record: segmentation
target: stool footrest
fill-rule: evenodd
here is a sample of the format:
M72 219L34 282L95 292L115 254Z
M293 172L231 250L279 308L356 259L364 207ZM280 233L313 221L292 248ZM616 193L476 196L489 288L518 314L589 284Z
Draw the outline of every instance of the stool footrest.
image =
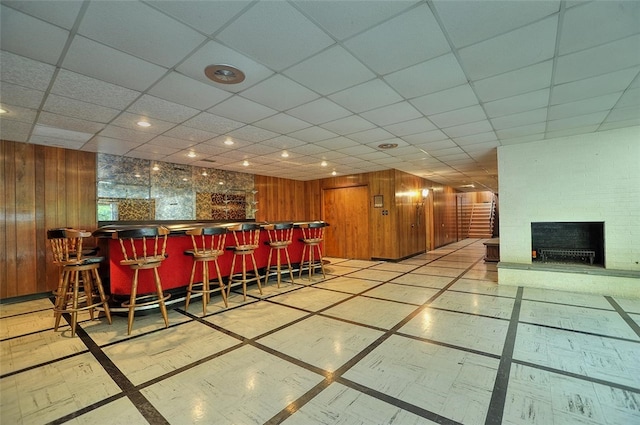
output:
M152 294L144 295L137 297L134 304L133 303L133 308L145 306L149 305L158 304L162 301L165 301L171 297L171 293L163 293L163 297L161 298L156 294ZM125 301L121 303L121 307L127 308L131 307L130 301ZM137 302L139 300L143 300L145 299L150 299L150 301Z

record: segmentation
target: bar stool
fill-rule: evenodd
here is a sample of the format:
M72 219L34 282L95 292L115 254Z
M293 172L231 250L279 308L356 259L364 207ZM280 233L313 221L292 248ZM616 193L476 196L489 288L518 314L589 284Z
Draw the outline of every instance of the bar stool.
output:
M71 335L75 336L78 311L89 310L91 319L94 320L94 309L101 304L110 325L112 321L108 303L98 271L102 257L83 257L83 238L90 237L92 233L68 228L62 229L52 229L47 231L47 237L50 243L54 263L60 268L57 290L55 292L54 314L55 322L53 330L57 331L63 313L69 313L71 317ZM81 287L85 297L80 295Z
M259 241L260 225L256 223L241 223L228 228L233 235L235 244L234 246L229 246L225 249L233 251L233 256L227 291L227 297L229 296L231 287L234 282L242 283L244 300L246 302L246 286L248 282L256 281L260 294L262 294L262 289L258 270L254 254L255 250L259 247ZM253 267L254 277L247 277L247 257L250 257ZM242 273L234 273L236 261L239 256L241 258L242 266Z
M202 293L203 315L206 314L207 305L210 299L210 293L216 290L210 288L210 273L209 266L210 262L214 263L216 270L220 291L225 307L228 307L226 291L222 278L218 262L218 257L224 254L226 238L228 231L226 227L217 226L215 227L200 227L186 231L186 234L191 236L193 246L193 250L184 251L185 255L192 256L194 260L185 303L185 310L188 310L190 299L192 293ZM194 283L195 272L198 264L202 264L202 283Z
M316 265L319 263L324 278L326 278L321 249L321 243L323 242L324 232L324 228L328 226L328 223L321 221L313 221L315 222L301 223L297 226L302 229L302 238L298 239L303 243L303 248L300 266L299 276L301 278L304 266L308 268L309 280L312 278ZM317 251L318 256L316 261L314 251ZM308 254L307 260L305 262L305 255Z
M267 230L269 240L264 242L270 249L267 264L265 279L265 284L267 283L272 266L271 265L272 255L275 250L276 252L276 264L275 264L277 279L277 287L280 288L281 278L281 268L282 264L281 259L281 251L284 251L288 267L288 271L293 284L294 280L290 258L288 251L288 246L292 244L294 222L288 222L286 223L276 223L263 226L263 229Z
M128 332L130 336L134 319L135 308L150 305L158 304L165 323L165 327L168 327L168 316L165 302L171 295L163 292L158 269L166 257L166 247L169 230L164 226L116 231L111 238L119 240L124 259L120 261L121 265L128 266L134 270L131 289L130 300L122 302L121 306L128 309ZM153 269L156 289L156 294L149 294L137 295L138 279L139 271Z

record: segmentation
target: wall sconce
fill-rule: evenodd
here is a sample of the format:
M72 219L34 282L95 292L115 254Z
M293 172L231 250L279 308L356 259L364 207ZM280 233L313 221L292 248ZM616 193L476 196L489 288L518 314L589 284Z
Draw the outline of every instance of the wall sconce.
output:
M421 217L424 210L425 203L426 199L427 198L429 193L428 189L424 188L426 189L422 189L420 194L421 196L416 202L416 226L420 228Z

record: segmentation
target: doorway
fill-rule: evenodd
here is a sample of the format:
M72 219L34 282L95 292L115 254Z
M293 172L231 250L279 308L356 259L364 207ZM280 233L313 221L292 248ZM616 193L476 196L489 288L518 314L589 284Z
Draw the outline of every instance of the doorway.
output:
M323 189L323 219L331 225L325 229L324 255L332 257L370 260L369 235L369 191L367 186L358 186L345 188Z

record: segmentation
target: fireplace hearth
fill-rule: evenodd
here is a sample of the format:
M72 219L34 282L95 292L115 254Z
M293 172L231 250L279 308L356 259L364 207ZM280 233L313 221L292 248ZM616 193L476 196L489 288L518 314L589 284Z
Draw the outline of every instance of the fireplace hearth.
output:
M605 267L604 240L604 222L531 222L532 261L536 262L572 265L579 265Z

